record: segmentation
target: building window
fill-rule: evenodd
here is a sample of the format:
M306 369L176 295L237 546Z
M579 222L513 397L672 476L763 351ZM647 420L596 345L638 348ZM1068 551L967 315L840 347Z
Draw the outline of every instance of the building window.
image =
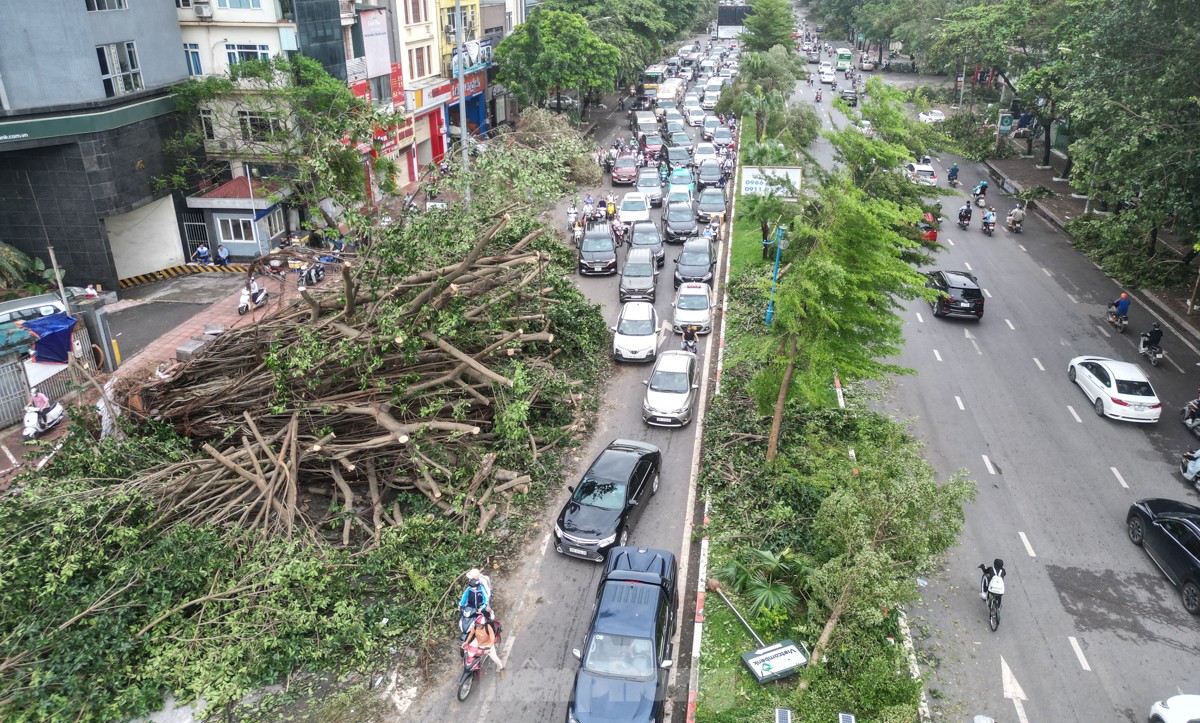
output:
M427 22L429 20L426 8L426 0L408 0L405 4L406 20L410 24Z
M391 75L384 75L368 79L373 103L377 105L388 105L391 101Z
M87 11L99 11L120 10L127 9L127 0L85 0Z
M261 9L261 0L218 0L218 7L222 8L243 9Z
M251 242L255 241L254 226L253 220L245 218L218 218L221 238L222 242Z
M207 109L202 109L199 113L202 132L206 140L215 140L215 128L212 110Z
M96 50L106 97L113 97L133 93L144 88L134 41L126 42L97 46Z
M424 77L431 72L430 53L430 46L423 46L409 51L409 65L413 80Z
M227 52L229 65L233 65L244 61L253 60L270 60L270 47L266 45L240 44L226 44L225 47Z
M265 216L266 225L268 230L268 236L272 239L278 236L284 232L284 218L282 208L276 208Z
M249 111L241 110L238 114L242 140L249 141L265 141L270 139L272 134L280 128L271 115Z
M184 43L185 54L185 58L190 76L202 76L203 72L201 64L199 44L193 43Z
M192 0L175 0L177 8L186 9L192 7Z

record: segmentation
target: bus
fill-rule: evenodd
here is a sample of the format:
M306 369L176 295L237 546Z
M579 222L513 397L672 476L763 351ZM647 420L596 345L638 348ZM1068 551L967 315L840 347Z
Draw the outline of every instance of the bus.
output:
M656 64L645 69L642 82L643 88L648 90L657 88L667 78L667 69L665 64Z
M853 64L853 54L851 50L846 48L838 48L836 51L836 59L835 70L839 72L843 72L851 69Z

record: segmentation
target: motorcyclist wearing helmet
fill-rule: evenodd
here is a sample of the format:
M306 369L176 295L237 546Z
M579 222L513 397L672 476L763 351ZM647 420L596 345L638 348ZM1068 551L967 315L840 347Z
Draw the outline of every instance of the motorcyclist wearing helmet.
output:
M969 223L973 214L972 208L969 202L964 202L963 206L958 209L958 217L960 222Z
M480 613L488 619L494 618L494 613L490 605L490 580L477 568L473 568L466 573L467 581L467 586L460 599L460 609L464 615Z
M996 221L996 212L994 207L989 207L988 211L984 213L982 219L982 223L986 226L990 224L994 225Z
M948 172L948 179L950 183L954 183L957 181L959 170L957 164L958 163L954 163Z
M980 598L986 600L987 594L992 582L993 578L998 577L1002 579L1006 577L1006 571L1004 567L1004 561L998 558L993 561L993 565L989 567L983 564L979 566L983 573L981 580L981 587ZM998 595L1003 593L993 593Z
M1115 307L1115 312L1118 317L1127 317L1130 305L1130 301L1129 296L1126 292L1122 292L1120 297L1111 302L1111 305Z
M1018 205L1010 211L1007 217L1007 225L1011 230L1014 226L1014 225L1023 223L1026 213L1024 209L1021 205Z
M1152 323L1152 329L1141 334L1139 353L1145 353L1149 347L1160 347L1163 333L1158 322Z
M971 195L976 198L981 195L985 195L987 191L988 187L988 182L985 178L985 180L981 180L973 190Z

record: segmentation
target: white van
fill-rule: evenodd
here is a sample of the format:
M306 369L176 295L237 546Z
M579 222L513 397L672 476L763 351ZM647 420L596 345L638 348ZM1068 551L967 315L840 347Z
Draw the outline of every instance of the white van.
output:
M714 91L719 94L722 88L728 83L730 79L725 77L718 76L709 79L705 85L705 92Z
M677 78L670 78L659 85L658 101L670 101L678 103L682 97L686 83L681 79Z

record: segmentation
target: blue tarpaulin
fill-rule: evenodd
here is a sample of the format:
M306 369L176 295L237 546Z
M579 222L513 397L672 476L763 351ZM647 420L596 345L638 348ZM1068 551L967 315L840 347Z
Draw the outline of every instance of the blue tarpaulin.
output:
M72 345L72 334L77 321L64 312L54 314L34 319L16 321L18 326L33 335L35 339L30 354L32 360L41 363L67 363Z

